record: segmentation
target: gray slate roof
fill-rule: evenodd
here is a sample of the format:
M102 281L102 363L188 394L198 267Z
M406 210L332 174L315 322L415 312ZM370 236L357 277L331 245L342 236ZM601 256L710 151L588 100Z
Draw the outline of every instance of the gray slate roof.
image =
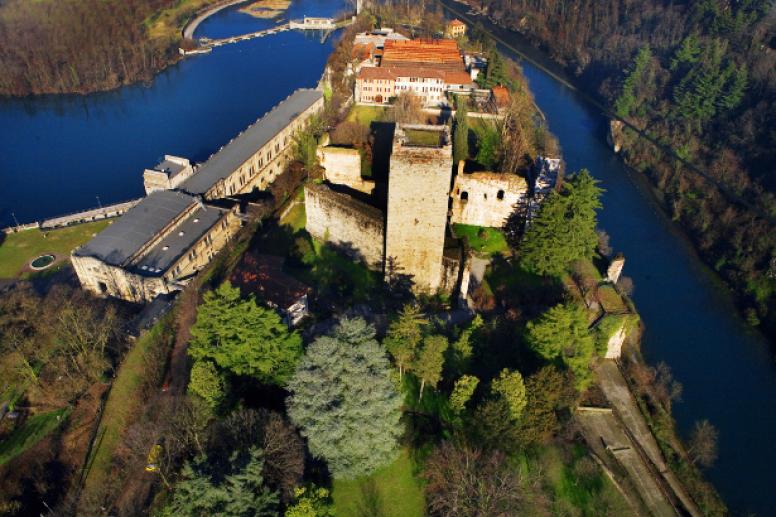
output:
M117 266L124 266L127 260L179 215L197 201L193 197L183 193L172 191L158 191L150 194L82 247L75 251L75 255L95 257L109 264Z
M180 189L193 194L203 195L220 180L227 177L251 157L255 154L257 150L268 142L287 126L295 118L302 112L311 106L323 96L321 91L306 89L299 89L209 158L205 163L201 165L196 173L180 185Z
M179 163L168 160L165 159L155 166L153 170L164 173L171 179L184 170L186 166L184 166Z
M192 246L211 228L217 223L226 210L210 206L202 205L152 248L142 258L135 266L136 271L143 275L160 275L165 271L180 257L189 251Z

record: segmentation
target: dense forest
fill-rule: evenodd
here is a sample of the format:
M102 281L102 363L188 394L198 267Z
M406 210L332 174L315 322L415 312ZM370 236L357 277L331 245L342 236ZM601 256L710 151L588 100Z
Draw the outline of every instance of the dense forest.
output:
M763 326L772 336L776 330L776 234L773 230L776 213L776 175L772 166L776 157L776 11L771 0L636 1L632 0L581 1L543 0L476 0L477 7L486 9L493 20L524 35L578 77L580 83L606 103L616 113L660 143L663 150L627 129L619 134L627 163L650 176L670 214L685 227L705 260L737 289L749 324Z
M114 88L121 85L141 80L147 80L177 57L176 45L180 37L176 26L191 14L188 4L198 5L203 2L177 2L173 0L47 0L31 2L24 0L8 0L0 3L0 70L0 95L20 95L54 93L83 93ZM172 6L175 16L183 19L163 20L170 27L160 27L156 20L161 11Z

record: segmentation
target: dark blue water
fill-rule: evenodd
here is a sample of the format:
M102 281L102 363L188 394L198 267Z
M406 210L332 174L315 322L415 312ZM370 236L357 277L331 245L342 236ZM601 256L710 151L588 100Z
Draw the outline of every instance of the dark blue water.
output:
M678 227L667 218L656 202L644 177L626 168L605 143L608 121L580 95L529 62L523 61L522 66L538 105L546 116L550 129L559 139L569 172L586 167L605 187L600 224L610 234L612 247L626 255L625 274L633 278L636 288L633 297L646 328L642 344L643 355L650 364L665 361L684 387L682 401L675 404L673 411L681 433L687 438L696 420L707 418L719 429L719 458L707 476L718 489L734 515L776 515L776 494L772 470L776 462L776 372L768 343L763 336L747 327L738 315L726 288L700 260ZM513 34L493 26L483 19L486 26L512 45L540 60L546 60Z
M524 70L538 104L547 117L551 131L559 138L568 170L589 169L607 191L604 195L600 224L610 234L612 247L626 255L625 274L632 277L636 286L633 297L646 328L641 350L651 365L663 360L670 365L675 376L684 386L682 401L674 405L674 416L686 437L697 419L707 418L718 428L720 435L720 454L715 467L707 474L735 514L754 512L763 516L776 514L776 497L771 470L776 463L776 448L772 445L776 430L776 374L766 341L758 334L751 332L736 314L730 295L698 258L683 236L657 206L643 180L625 168L604 142L605 122L598 113L587 108L575 94L533 66L524 63Z
M212 53L188 58L160 73L150 85L135 85L110 92L81 96L56 96L18 100L0 100L0 228L13 224L11 213L22 223L94 206L114 202L143 195L142 172L165 154L175 154L200 162L297 88L316 86L335 38L321 44L319 35L294 31L217 48ZM257 19L229 8L206 20L195 35L216 38L251 32L275 25L277 21ZM305 15L332 15L344 8L343 0L295 0L283 18L296 18Z

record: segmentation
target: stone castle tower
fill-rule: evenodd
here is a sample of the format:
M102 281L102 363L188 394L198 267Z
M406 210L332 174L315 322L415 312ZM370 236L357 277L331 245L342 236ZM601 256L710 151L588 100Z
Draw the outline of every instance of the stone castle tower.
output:
M385 258L387 275L398 274L410 277L417 291L435 292L441 287L443 275L443 254L448 213L448 205L452 171L452 148L449 130L446 126L406 125L397 125L394 137L388 186L388 196Z

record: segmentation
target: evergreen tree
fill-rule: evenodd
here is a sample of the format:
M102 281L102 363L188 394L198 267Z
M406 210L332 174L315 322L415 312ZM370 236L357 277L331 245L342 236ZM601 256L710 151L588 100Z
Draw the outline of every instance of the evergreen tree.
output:
M422 349L416 356L413 368L414 372L421 381L419 393L419 398L422 398L423 392L426 385L435 388L439 381L441 380L444 363L445 353L449 345L447 338L442 335L432 335L424 337Z
M486 169L491 170L497 165L500 147L500 133L494 125L487 123L483 123L475 126L475 131L477 138L477 150L476 161Z
M467 100L458 94L455 99L456 112L455 121L454 144L454 161L456 166L461 161L468 159L469 153L469 147L468 143L469 133L468 118L466 104Z
M342 319L330 336L319 336L307 349L288 387L290 395L287 401L288 414L306 438L312 455L325 460L333 476L339 479L350 479L372 473L378 468L391 462L398 455L397 441L401 433L400 417L401 398L390 376L390 366L384 350L374 338L375 330L362 319Z
M554 306L537 319L528 323L526 328L527 332L526 339L528 346L538 355L547 360L558 360L569 368L575 375L577 388L582 391L588 387L592 379L589 367L595 351L595 340L588 330L589 323L586 310L578 304L572 303L567 303Z
M218 515L240 517L254 516L259 517L268 517L277 515L279 497L265 486L262 471L264 464L263 453L261 449L254 447L245 453L235 453L231 456L227 472L222 475L214 471L203 457L194 462L186 462L181 472L181 479L175 484L171 500L161 513L166 516L203 516Z
M652 57L651 52L648 46L644 46L640 50L635 59L631 69L627 72L626 77L623 83L621 94L615 101L614 105L616 114L622 118L628 118L633 110L637 102L636 90L641 85L650 64Z
M601 207L600 198L602 191L594 178L585 170L581 170L570 182L566 182L561 193L551 193L544 202L538 214L527 229L520 251L521 263L524 268L537 274L558 276L562 274L570 262L579 259L588 259L594 257L598 239L596 232L596 211Z
M226 381L223 376L211 361L207 360L196 361L192 367L188 389L189 392L202 398L208 405L212 409L216 409L224 400L226 393Z
M470 324L464 329L456 340L452 344L448 351L447 364L450 372L454 375L458 375L462 374L468 370L474 347L472 342L477 340L477 333L482 327L484 323L481 315L477 314Z
M493 379L491 386L491 391L505 400L509 408L510 414L513 420L517 421L520 417L527 404L526 391L522 376L520 372L503 369L497 378Z
M424 318L418 307L412 304L407 304L401 310L398 318L391 323L383 343L397 366L401 377L403 373L412 367L417 349L423 337L423 327L428 324L428 320Z
M470 375L464 375L456 380L454 387L449 399L449 403L451 410L458 415L464 411L466 403L470 400L476 389L479 383L479 379L477 377Z
M238 375L252 376L265 383L282 385L292 374L302 351L302 340L298 333L289 331L286 325L274 310L258 306L253 296L242 300L239 289L226 282L215 290L205 294L203 303L199 306L196 323L191 328L192 337L188 352L195 360L211 360L219 367Z

